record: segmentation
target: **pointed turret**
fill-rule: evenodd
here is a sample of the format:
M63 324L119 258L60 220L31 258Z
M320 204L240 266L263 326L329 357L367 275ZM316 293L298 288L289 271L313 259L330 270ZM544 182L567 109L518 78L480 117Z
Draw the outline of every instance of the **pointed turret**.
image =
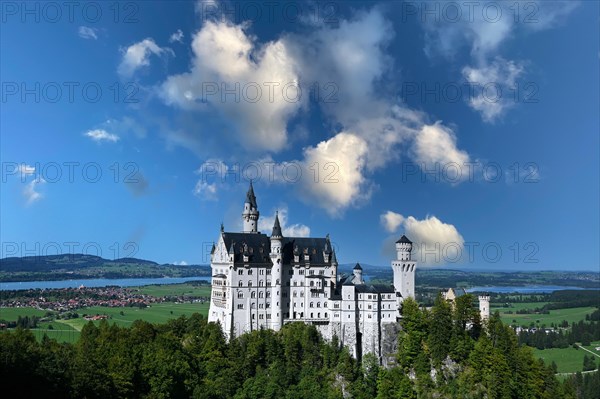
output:
M281 238L283 237L280 222L278 216L278 212L276 212L276 214L274 224L272 231L271 238Z
M242 214L243 220L243 233L257 233L257 227L259 216L259 212L257 206L256 195L255 197L252 181L251 181L246 197L244 205L244 210Z

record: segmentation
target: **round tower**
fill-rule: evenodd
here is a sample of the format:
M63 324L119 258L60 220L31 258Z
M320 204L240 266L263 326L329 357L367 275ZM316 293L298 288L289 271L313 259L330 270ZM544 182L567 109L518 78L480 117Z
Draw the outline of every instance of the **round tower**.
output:
M481 295L477 298L479 299L479 303L480 317L482 321L488 320L490 316L490 305L489 307L490 300L490 296L488 295Z
M397 255L397 259L392 261L394 288L398 297L400 297L404 299L410 297L415 298L415 276L416 262L412 260L411 254L412 248L412 243L404 234L402 237L395 243Z
M282 252L283 236L277 212L275 218L274 224L270 240L270 257L272 262L271 283L271 328L276 331L280 329L283 323L282 300L282 279L283 273Z
M362 274L363 270L359 263L357 263L353 269L353 272L355 280L355 284L362 284L364 283L363 276Z
M258 233L257 228L259 216L259 212L257 206L256 197L254 193L252 181L251 180L244 205L244 210L242 214L243 222L243 233Z
M412 243L405 235L401 235L403 236L395 243L397 254L397 260L405 261L410 261L411 259Z

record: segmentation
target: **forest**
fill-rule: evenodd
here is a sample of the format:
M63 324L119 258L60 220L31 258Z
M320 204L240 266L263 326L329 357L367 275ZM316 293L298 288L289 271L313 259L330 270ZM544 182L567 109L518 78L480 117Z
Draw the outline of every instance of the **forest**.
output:
M379 367L379 360L370 354L356 361L335 337L331 342L324 341L314 327L303 323L288 323L279 331L257 330L227 342L219 326L196 314L171 320L164 324L153 324L138 320L125 328L103 321L97 326L90 322L83 329L77 343L60 343L46 337L38 342L29 330L20 328L0 333L0 372L4 397L127 398L435 398L598 398L600 379L598 372L572 374L561 382L556 378L552 367L533 357L531 349L520 345L513 330L501 322L497 313L482 325L470 295L464 295L453 306L439 296L430 310L422 308L412 299L405 299L395 366L388 368Z

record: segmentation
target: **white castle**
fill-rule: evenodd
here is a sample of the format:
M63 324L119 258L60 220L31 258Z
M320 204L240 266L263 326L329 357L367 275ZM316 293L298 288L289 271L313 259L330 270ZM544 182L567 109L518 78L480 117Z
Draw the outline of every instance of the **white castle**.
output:
M412 243L404 234L396 243L397 258L392 261L393 285L369 285L363 278L361 266L357 263L351 275L338 275L338 263L328 235L323 238L284 237L277 214L270 237L257 231L259 213L253 187L251 182L242 212L243 232L225 232L222 225L218 240L211 250L212 290L208 321L219 322L227 339L261 328L278 330L286 323L298 321L315 325L327 340L335 336L358 358L364 353L374 353L383 364L388 364L388 355L394 354L402 299L414 297L416 262L411 259Z

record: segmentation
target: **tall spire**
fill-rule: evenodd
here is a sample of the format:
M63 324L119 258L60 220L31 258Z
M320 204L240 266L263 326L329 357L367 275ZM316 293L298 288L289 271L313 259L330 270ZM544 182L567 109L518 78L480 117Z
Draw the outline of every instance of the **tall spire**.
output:
M276 214L273 228L271 236L273 238L281 238L283 237L279 219L278 216L278 211L276 211Z
M248 203L253 207L257 209L257 206L256 197L254 193L252 180L250 180L250 185L247 194L246 199L246 203Z
M257 226L259 217L259 213L257 205L256 197L254 193L253 184L251 180L250 182L249 189L248 189L244 205L244 210L242 214L243 222L243 232L248 233L257 233Z

